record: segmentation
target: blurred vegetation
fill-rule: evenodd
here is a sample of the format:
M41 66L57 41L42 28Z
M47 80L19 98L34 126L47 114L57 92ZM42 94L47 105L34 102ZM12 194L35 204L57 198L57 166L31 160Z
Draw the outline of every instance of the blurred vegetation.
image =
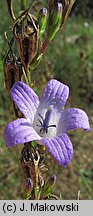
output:
M47 81L53 77L67 84L70 88L70 96L66 107L78 107L86 111L90 119L91 131L89 132L83 132L82 130L78 130L69 132L69 136L73 144L74 149L74 153L73 158L70 164L65 168L58 166L48 153L46 150L46 164L49 169L48 174L53 173L57 174L57 181L56 185L54 189L54 193L59 196L61 192L61 194L63 199L77 199L80 190L80 199L93 199L93 130L93 62L93 2L89 0L81 1L77 0L73 8L71 15L65 25L63 30L60 30L53 42L49 46L43 60L36 70L32 71L32 80L35 81L35 85L34 89L38 94L41 93ZM13 112L11 100L7 94L5 89L3 75L3 60L8 46L7 46L4 35L4 32L7 31L8 38L12 37L11 36L11 24L6 5L6 1L1 0L0 3L0 199L20 199L20 195L21 185L23 181L23 177L20 168L20 163L19 159L22 145L14 147L10 149L6 148L4 144L3 137L3 131L6 124L15 118ZM15 12L20 11L19 5L20 1L14 1L15 7ZM40 1L44 3L44 1Z
M89 18L93 17L93 1L89 0L83 0L85 1L77 0L76 1L73 8L75 15L81 15L79 16L83 15L81 16Z

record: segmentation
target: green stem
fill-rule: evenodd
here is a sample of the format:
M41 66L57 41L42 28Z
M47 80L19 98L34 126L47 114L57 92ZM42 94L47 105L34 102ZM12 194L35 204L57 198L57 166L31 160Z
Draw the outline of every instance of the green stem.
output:
M26 83L29 87L29 81L27 76L26 75L24 68L22 66L23 76L23 80L24 78Z
M26 8L27 0L21 0L21 10L25 10Z

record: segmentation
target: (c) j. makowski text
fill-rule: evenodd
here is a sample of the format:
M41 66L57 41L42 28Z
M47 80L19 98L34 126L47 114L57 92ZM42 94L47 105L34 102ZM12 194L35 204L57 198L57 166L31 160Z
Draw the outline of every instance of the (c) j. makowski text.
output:
M33 204L35 203L31 203L30 208L29 210L32 211L59 211L57 212L62 211L78 211L78 203L75 204L73 203L65 205L66 204L60 205L57 204L53 205L55 204L51 204L43 203L45 204L40 204L37 202L38 203ZM20 211L25 211L25 203L22 203L22 206L20 207Z

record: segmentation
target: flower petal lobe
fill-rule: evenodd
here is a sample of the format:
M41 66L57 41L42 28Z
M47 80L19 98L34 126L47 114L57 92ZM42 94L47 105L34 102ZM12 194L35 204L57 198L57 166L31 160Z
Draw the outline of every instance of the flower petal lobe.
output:
M69 94L69 90L68 86L54 79L53 79L49 81L46 86L43 92L42 96L41 103L43 102L48 106L52 104L53 104L58 108L60 109L61 108L64 106L68 98Z
M82 110L78 108L67 108L69 109L64 109L61 114L61 117L58 124L58 131L57 133L58 135L62 133L66 133L68 130L72 130L77 128L81 128L85 130L90 130L89 120L87 114Z
M45 139L45 138L41 139L42 143L46 146L49 152L57 162L60 165L65 167L69 163L72 158L73 153L73 149L72 144L67 135L68 134L62 134L61 136L50 138L52 139L47 139L49 138Z
M20 119L15 120L8 124L5 128L4 133L4 137L5 143L7 147L11 147L17 144L21 144L32 141L33 140L40 140L41 138L36 132L29 122L25 119L24 118L20 118Z
M24 115L26 118L30 119L31 123L33 122L34 116L36 112L36 110L39 104L39 100L38 97L32 89L24 83L19 81L16 83L15 83L11 90L11 95L14 101L18 107Z

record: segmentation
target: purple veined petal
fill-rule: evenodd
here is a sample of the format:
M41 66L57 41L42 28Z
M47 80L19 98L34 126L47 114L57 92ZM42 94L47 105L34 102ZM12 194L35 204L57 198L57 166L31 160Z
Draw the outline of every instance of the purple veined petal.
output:
M4 133L4 137L5 143L7 147L11 147L17 144L21 144L32 141L33 140L40 140L41 138L36 132L29 122L24 118L20 118L20 119L15 120L8 124L5 128Z
M15 83L11 90L11 95L14 101L18 107L27 119L30 119L31 123L33 123L35 113L36 113L37 108L39 104L39 100L37 95L35 93L29 86L22 82L18 81L19 82Z
M42 138L41 141L47 148L50 154L51 154L58 164L65 167L69 163L72 158L73 152L73 147L71 142L68 136L66 135L68 134L63 134L57 137L54 137L50 139L46 138Z
M47 105L48 106L53 104L54 106L55 104L55 107L60 109L61 108L64 106L68 98L69 94L69 87L67 85L63 84L60 82L54 79L53 79L49 81L46 86L43 92L41 100L41 104L43 103Z
M89 120L87 114L82 110L78 108L67 108L69 109L64 109L61 114L61 115L58 125L58 129L57 133L59 136L59 134L67 132L68 130L72 130L77 128L81 128L85 130L90 130Z

